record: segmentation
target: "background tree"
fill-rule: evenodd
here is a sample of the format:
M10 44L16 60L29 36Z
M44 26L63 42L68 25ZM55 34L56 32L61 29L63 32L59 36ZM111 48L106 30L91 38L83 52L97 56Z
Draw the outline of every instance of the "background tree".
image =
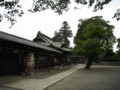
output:
M32 8L28 11L34 12L32 13L37 12L43 11L49 9L50 9L54 11L59 14L62 14L63 11L68 11L69 9L69 5L71 4L71 0L33 0L32 6L31 6ZM13 25L16 21L16 16L19 15L17 16L22 16L23 12L23 10L21 10L21 6L23 5L19 5L20 0L0 0L0 10L1 8L7 12L3 13L0 12L0 23L3 19L3 17L7 18L9 22L10 21L11 21L11 25ZM74 0L75 3L84 5L88 5L88 7L94 6L94 10L92 11L96 12L98 10L102 10L104 5L108 4L113 0ZM118 21L120 18L120 9L117 9L116 14L115 12L114 19L115 17ZM76 7L75 8L76 10Z
M62 38L60 33L56 31L55 30L54 37L52 39L54 40L52 41L61 42L62 42Z
M120 38L118 38L117 41L118 44L117 45L118 50L120 50Z
M113 60L120 62L120 38L118 38L117 41L117 46L118 50L116 51L114 57L113 55Z
M115 54L112 49L106 49L105 53L104 58L103 57L104 62L108 62L117 61L112 58L116 55Z
M88 19L83 20L79 20L80 22L80 24L78 24L78 28L77 33L74 39L75 47L73 51L74 52L76 53L74 54L81 55L85 55L88 59L87 66L86 64L86 69L89 69L92 64L93 61L97 61L105 55L106 50L110 49L112 50L114 42L115 44L115 39L116 39L114 35L113 36L113 32L114 26L110 25L109 26L109 22L104 20L102 17L103 16L96 16Z
M69 47L70 41L67 39L73 36L72 31L71 29L70 31L70 27L67 21L64 21L62 24L62 26L58 32L56 30L54 34L55 36L53 38L54 41L56 41L64 43L64 47Z

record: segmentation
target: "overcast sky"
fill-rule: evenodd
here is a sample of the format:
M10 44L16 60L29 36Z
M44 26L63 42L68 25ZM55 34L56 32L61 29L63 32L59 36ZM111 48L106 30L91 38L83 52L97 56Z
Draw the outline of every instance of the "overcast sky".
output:
M104 19L111 22L109 23L115 26L114 32L114 35L118 38L120 38L120 21L116 21L116 19L112 19L113 16L117 9L120 8L120 0L114 0L108 5L104 6L104 9L102 10L96 11L98 12L93 12L93 8L88 8L88 6L84 6L80 5L78 6L77 4L73 3L69 6L70 8L71 9L67 12L63 12L63 14L61 15L56 14L58 13L54 13L54 11L50 10L43 11L38 13L32 13L26 11L30 8L31 8L32 0L20 0L22 5L23 5L23 9L25 10L25 14L21 17L18 17L17 19L17 23L11 28L9 28L10 24L10 22L8 22L5 20L1 23L0 24L0 30L2 31L16 35L30 40L34 40L33 39L36 35L38 31L40 31L44 34L50 37L52 37L54 36L54 32L59 29L62 25L63 20L68 22L70 26L74 36L76 35L77 30L78 20L81 19L89 18L95 16L103 16ZM71 46L73 46L73 38L70 39L71 43ZM78 7L80 9L76 9L75 11L74 7Z

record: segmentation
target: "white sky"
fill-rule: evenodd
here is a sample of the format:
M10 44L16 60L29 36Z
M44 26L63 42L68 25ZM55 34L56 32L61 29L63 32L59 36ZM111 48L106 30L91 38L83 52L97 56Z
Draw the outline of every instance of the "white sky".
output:
M73 33L73 36L75 36L77 31L78 20L81 19L89 18L95 16L103 16L104 19L108 21L110 21L111 24L115 26L114 32L114 36L115 34L116 38L120 38L120 33L119 35L120 29L120 21L116 21L116 19L112 19L113 16L117 9L120 8L120 0L114 0L108 5L104 6L104 9L102 10L96 11L98 12L93 12L93 8L88 8L88 6L83 6L75 4L70 5L70 10L67 12L63 12L63 14L61 15L56 14L58 13L54 13L54 11L50 10L43 11L39 13L32 13L26 11L31 8L32 0L20 0L22 5L23 5L23 10L25 10L25 14L21 17L18 17L17 19L17 23L11 28L9 28L10 24L10 22L8 22L5 20L1 23L0 24L0 30L5 32L13 34L27 39L32 40L36 35L38 31L40 31L44 34L50 37L53 37L56 30L60 29L61 26L63 21L67 21L69 24ZM73 46L73 38L70 39L71 43L71 46ZM75 10L74 7L76 6L81 9L79 9ZM116 48L115 49L116 51Z

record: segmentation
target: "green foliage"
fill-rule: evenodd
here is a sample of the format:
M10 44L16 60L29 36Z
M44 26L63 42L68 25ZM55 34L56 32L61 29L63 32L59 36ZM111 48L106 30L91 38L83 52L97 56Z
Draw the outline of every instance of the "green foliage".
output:
M34 0L33 7L30 11L34 12L41 11L48 9L51 9L60 14L62 14L63 10L68 11L69 10L68 6L70 5L68 4L71 4L70 0ZM75 0L75 1L77 4L88 5L90 8L93 4L94 6L94 11L96 11L100 9L103 9L103 6L111 2L113 0Z
M31 5L33 5L31 9L28 11L34 12L38 12L43 11L48 9L52 9L54 11L59 14L62 14L63 11L68 11L69 9L69 4L71 4L70 0L34 0L33 4ZM94 10L93 11L95 12L99 10L102 10L104 6L104 5L108 4L113 0L74 0L77 4L88 5L90 7L94 6ZM118 9L113 18L116 18L118 21L120 18L120 11L118 14L119 9Z
M117 46L118 50L117 50L115 55L112 57L114 61L115 60L120 62L120 38L118 38L117 41Z
M111 57L112 59L113 60L117 62L120 62L120 54L116 54Z
M11 22L11 26L15 24L16 20L16 16L17 16L21 17L24 13L23 10L20 10L21 6L20 4L19 6L19 0L13 0L15 1L11 0L13 1L1 1L0 3L0 7L5 9L6 11L6 13L2 13L4 14L0 13L0 23L2 21L3 17L7 18L7 20Z
M115 54L112 49L106 49L105 52L104 59L102 60L106 61L110 61L115 60L113 58Z
M55 11L56 13L61 14L62 14L63 10L68 11L69 8L68 7L69 3L70 5L70 0L34 0L32 8L30 11L35 12L43 11L47 9L51 9Z
M120 18L120 9L117 9L117 11L114 15L113 18L116 18L119 22Z
M72 0L33 0L32 7L33 8L29 9L29 11L35 13L33 12L38 12L43 11L49 9L53 10L54 11L56 12L54 13L62 14L63 11L67 11L69 10L69 6L71 3L70 1ZM20 16L21 17L24 13L22 9L21 11L21 5L19 5L19 1L21 0L10 0L12 1L8 0L9 1L5 0L6 1L2 0L0 2L0 7L4 9L5 11L6 9L6 13L0 13L0 23L3 19L3 17L7 18L9 22L10 20L11 24L11 25L15 24L16 20L16 16ZM74 0L74 2L78 3L76 4L88 5L90 7L94 6L94 10L93 11L95 12L99 10L102 10L104 5L108 4L113 0ZM120 10L119 8L113 17L113 18L117 18L115 19L120 20Z
M103 8L103 6L111 2L113 0L96 0L96 5L94 7L94 11L96 11L100 9L101 11ZM89 1L93 1L95 0L91 0ZM93 3L92 4L93 6Z
M54 41L56 41L64 43L64 47L69 47L70 40L69 42L68 38L72 37L73 33L72 35L72 30L70 30L70 27L67 21L64 21L62 24L62 26L59 31L58 33L56 30L54 35L55 35L53 38Z
M117 47L120 51L120 38L118 38L117 41L118 44Z
M88 18L90 19L80 20L80 24L78 26L78 30L76 35L74 39L75 47L73 51L75 54L82 55L80 54L87 56L89 58L90 58L95 61L100 59L101 57L102 59L105 54L105 51L108 49L112 49L114 42L115 44L115 39L116 39L114 35L113 36L113 32L114 26L110 25L109 25L108 21L106 21L100 16L95 16L97 17Z
M55 30L54 37L52 39L54 40L52 41L61 42L62 42L62 38L60 33L56 31Z

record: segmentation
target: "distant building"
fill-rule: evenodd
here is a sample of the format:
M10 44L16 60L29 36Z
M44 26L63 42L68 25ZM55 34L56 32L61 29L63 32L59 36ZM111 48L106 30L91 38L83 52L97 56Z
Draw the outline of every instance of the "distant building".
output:
M87 60L88 59L84 56L71 56L70 59L73 64L82 64L86 62Z

